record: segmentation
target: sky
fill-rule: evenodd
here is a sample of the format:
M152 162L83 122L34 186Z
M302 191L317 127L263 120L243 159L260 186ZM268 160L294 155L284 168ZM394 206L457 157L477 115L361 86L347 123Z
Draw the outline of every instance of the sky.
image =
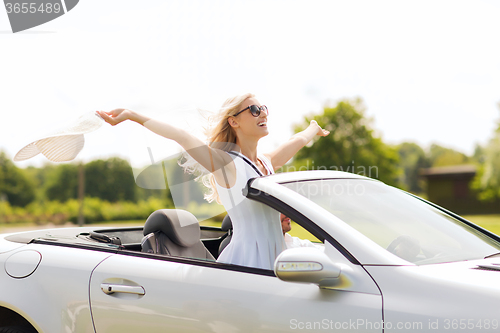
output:
M20 148L84 113L123 107L175 124L202 138L203 118L218 109L226 98L251 91L269 110L268 127L271 133L259 143L259 151L264 152L272 150L292 135L294 124L301 123L305 116L320 113L324 107L343 99L361 97L377 134L388 144L413 141L427 149L433 142L472 155L476 144L485 144L492 135L499 119L500 83L500 1L491 0L461 1L403 1L267 0L263 1L169 0L81 0L73 10L52 21L26 31L12 34L5 9L0 7L0 148L12 158ZM139 125L129 122L113 127L106 124L97 131L87 134L85 146L77 159L83 161L114 156L125 158L136 168L150 163L149 146L156 161L179 152L179 145L150 133ZM27 161L16 163L18 167L39 166L48 161L40 155Z

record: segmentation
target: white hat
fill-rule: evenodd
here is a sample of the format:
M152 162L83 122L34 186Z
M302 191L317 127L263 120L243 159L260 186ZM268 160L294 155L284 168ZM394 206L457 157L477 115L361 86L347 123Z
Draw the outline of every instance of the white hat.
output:
M84 134L94 131L101 127L104 121L97 112L90 112L82 115L75 121L68 124L63 128L32 142L21 149L14 157L13 161L23 161L31 158L41 153L51 161L56 162L64 162L73 160L83 148L84 144Z

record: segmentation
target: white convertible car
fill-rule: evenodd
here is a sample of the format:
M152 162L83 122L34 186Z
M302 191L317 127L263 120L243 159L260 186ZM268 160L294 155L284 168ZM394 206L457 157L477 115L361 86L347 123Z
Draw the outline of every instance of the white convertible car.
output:
M500 237L444 209L380 182L352 174L332 171L308 171L278 174L250 180L245 192L249 199L259 201L287 215L323 243L324 248L296 248L284 250L275 261L274 271L214 262L221 245L231 232L220 228L200 227L192 214L178 210L162 210L153 213L143 227L114 229L74 228L37 231L0 235L0 333L41 332L47 333L70 332L281 332L295 331L320 332L473 332L498 331L500 315Z

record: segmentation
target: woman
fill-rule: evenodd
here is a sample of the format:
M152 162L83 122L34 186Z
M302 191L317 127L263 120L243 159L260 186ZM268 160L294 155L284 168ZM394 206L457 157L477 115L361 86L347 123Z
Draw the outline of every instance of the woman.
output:
M210 144L206 144L196 137L184 130L126 109L116 109L109 112L97 111L105 121L114 125L126 120L131 120L166 138L173 140L180 144L197 163L210 172L212 193L206 198L210 201L214 199L223 204L233 223L233 236L231 242L219 256L218 261L228 263L267 269L272 269L275 259L280 252L285 249L279 217L279 213L262 204L245 198L242 193L248 179L271 174L282 166L317 135L325 136L330 133L323 129L314 121L303 131L294 135L291 139L269 154L257 155L257 142L269 133L267 127L268 110L257 101L252 93L227 99L221 108L214 127L208 129L207 136Z

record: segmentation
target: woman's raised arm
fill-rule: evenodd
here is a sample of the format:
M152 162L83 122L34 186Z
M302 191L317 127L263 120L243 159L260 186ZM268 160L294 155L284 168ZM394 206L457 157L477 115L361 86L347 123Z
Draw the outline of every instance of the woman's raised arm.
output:
M311 141L316 135L323 136L327 136L330 132L321 128L314 119L307 128L301 132L294 135L285 143L281 145L271 153L265 154L270 160L275 170L279 169L291 159L297 152Z
M166 123L150 118L128 109L116 109L109 112L98 111L99 114L105 121L114 126L126 120L131 120L140 124L155 133L164 137L175 141L181 145L191 156L207 170L213 174L219 184L226 184L226 187L230 187L235 176L235 166L230 156L221 150L212 148L195 136L184 130Z

